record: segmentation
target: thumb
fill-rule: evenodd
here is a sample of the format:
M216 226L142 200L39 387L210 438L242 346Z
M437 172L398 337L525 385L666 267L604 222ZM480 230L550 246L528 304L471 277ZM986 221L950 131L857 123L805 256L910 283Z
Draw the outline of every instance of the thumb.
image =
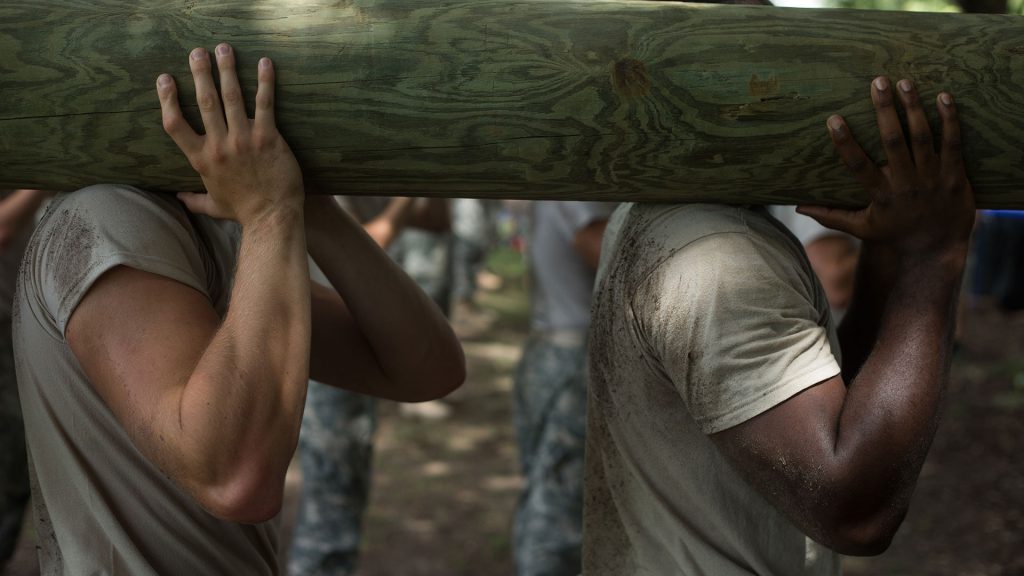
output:
M824 226L860 237L863 226L865 214L865 210L849 210L816 206L807 206L801 205L795 210L799 213L812 218Z
M212 198L207 193L183 192L179 192L176 197L184 203L190 212L215 217L220 217L218 207Z

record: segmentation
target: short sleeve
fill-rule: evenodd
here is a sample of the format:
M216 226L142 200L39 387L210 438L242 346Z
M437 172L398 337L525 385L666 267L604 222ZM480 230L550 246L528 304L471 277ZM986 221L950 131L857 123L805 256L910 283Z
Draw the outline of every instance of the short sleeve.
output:
M203 260L187 214L175 198L141 191L131 187L115 185L96 185L55 199L42 220L25 257L23 271L28 295L41 305L55 329L63 336L67 323L78 304L98 278L116 266L127 266L173 279L208 295Z
M660 297L660 303L641 318L650 344L660 358L664 370L702 431L708 435L730 428L764 412L809 387L841 373L829 343L827 325L827 303L818 302L816 281L803 261L770 239L734 232L709 235L676 252L656 269L636 298Z

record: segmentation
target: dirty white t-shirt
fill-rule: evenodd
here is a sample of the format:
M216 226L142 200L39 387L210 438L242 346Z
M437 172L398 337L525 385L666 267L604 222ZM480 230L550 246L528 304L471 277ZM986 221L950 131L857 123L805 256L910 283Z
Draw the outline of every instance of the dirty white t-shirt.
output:
M126 432L91 385L64 338L67 323L81 299L100 276L116 266L127 266L174 279L206 295L221 316L226 310L239 240L237 225L190 215L172 195L157 195L122 186L98 185L53 199L26 251L16 293L13 326L19 388L27 434L34 507L42 575L160 575L217 576L228 574L263 575L276 573L276 524L243 525L224 522L209 515L136 450Z
M735 426L840 372L837 342L825 296L796 239L763 210L715 205L624 205L615 212L606 233L590 335L591 378L588 414L584 541L584 576L676 575L838 575L839 556L809 540L728 464L707 435Z

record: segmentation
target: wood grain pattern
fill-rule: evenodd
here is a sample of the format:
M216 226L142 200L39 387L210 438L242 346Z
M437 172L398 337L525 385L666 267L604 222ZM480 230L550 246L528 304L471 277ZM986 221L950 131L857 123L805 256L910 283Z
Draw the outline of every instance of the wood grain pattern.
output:
M823 124L830 113L844 114L867 149L880 151L868 94L869 79L880 73L917 79L934 121L934 95L946 88L956 95L964 121L969 170L982 206L1024 209L1024 18L1013 16L811 10L633 1L532 0L3 0L0 11L0 188L32 186L66 190L101 181L118 181L158 190L198 189L198 179L161 128L153 82L160 72L171 71L183 86L182 101L195 126L197 118L186 59L190 48L230 41L241 58L243 86L254 88L257 57L272 56L278 69L278 119L312 186L330 193L751 203L862 204L864 194L835 159Z

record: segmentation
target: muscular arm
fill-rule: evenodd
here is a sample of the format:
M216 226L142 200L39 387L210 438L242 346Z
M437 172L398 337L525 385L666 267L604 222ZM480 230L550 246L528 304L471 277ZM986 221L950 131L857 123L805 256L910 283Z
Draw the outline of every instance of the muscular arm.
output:
M808 208L802 210L827 225L861 236L869 247L884 248L878 260L867 254L865 279L885 280L861 300L849 333L861 337L875 333L875 339L856 339L864 345L863 362L849 386L838 376L814 386L753 419L711 437L740 472L809 536L844 554L870 554L884 551L905 515L913 488L936 429L948 371L954 314L973 216L973 200L959 153L959 128L952 104L940 104L944 138L941 163L932 146L926 120L913 90L901 93L914 143L912 159L893 107L892 88L881 90L873 88L880 129L891 165L885 174L868 161L838 116L830 120L833 139L841 156L871 192L872 204L857 212ZM870 314L878 311L877 327L871 325Z
M171 279L122 266L107 273L91 288L69 320L66 339L92 384L143 454L216 517L237 522L259 522L276 515L282 501L284 476L297 442L307 382L309 345L309 290L302 227L283 220L254 224L244 230L229 312L221 323L205 295Z
M301 176L297 163L273 123L273 70L267 60L261 61L255 121L246 118L230 49L223 44L218 51L224 109L212 79L209 56L198 48L190 59L206 135L198 136L182 119L173 82L167 74L157 80L165 128L203 178L209 195L182 197L191 205L205 204L207 209L238 221L242 228L241 244L229 311L221 323L205 296L168 278L125 267L112 269L92 286L69 319L66 334L69 345L96 389L142 453L213 515L229 521L254 522L270 519L280 509L285 472L297 441L308 374L310 331L309 281L304 230Z
M465 378L465 365L461 346L440 310L427 296L336 203L310 196L306 205L317 205L307 210L307 232L309 252L337 292L315 285L313 292L313 333L311 377L320 382L399 401L424 401L444 396L459 386Z

